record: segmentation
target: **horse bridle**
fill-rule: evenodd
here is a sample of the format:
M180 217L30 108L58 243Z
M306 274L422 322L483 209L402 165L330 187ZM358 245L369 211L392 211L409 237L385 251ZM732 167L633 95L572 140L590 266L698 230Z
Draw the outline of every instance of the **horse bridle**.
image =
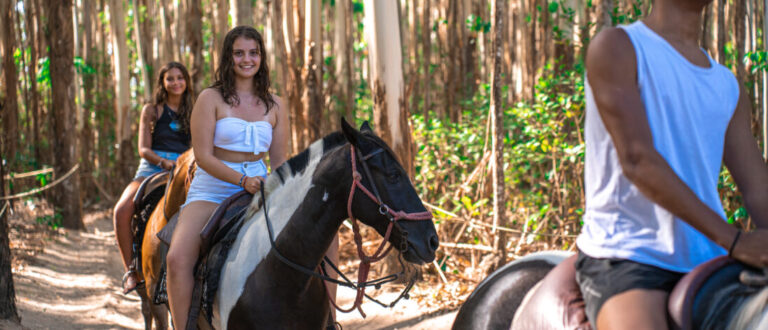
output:
M378 288L383 284L397 280L404 272L390 275L374 280L366 281L368 276L371 264L384 258L392 250L392 244L387 249L383 249L390 236L393 226L397 226L401 233L402 238L399 250L403 254L407 249L407 232L398 225L397 220L411 220L416 221L433 219L429 211L409 213L402 211L394 211L382 201L375 182L366 161L378 153L384 152L384 148L378 148L367 155L363 156L360 151L351 144L350 154L353 181L350 189L347 206L348 215L353 227L354 238L360 260L357 283L350 281L326 256L323 261L329 264L345 281L341 281L326 275L322 264L318 267L321 273L316 272L292 261L283 256L276 247L272 225L269 219L264 189L263 185L260 186L261 197L271 245L278 259L293 268L301 272L328 282L355 289L357 291L355 301L349 309L343 309L338 306L327 291L331 304L340 311L347 312L357 309L364 318L366 316L361 307L363 296L385 307L392 307L402 298L408 298L408 294L416 279L412 277L403 292L391 304L385 304L371 297L365 293L365 288L371 286ZM378 205L378 210L380 214L385 216L390 220L381 244L373 255L369 256L363 250L362 238L357 221L352 212L352 203L356 189L360 190ZM356 158L360 159L366 178L370 181L373 193L362 184L362 176L357 170L357 163ZM404 269L401 255L398 260Z

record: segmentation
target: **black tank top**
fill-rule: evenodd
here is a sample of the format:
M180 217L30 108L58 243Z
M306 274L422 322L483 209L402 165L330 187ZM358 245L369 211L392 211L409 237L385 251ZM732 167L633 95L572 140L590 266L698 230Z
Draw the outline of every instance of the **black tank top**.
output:
M164 104L162 113L156 121L152 134L152 149L157 150L178 153L182 153L190 148L190 134L181 130L181 121L177 114Z

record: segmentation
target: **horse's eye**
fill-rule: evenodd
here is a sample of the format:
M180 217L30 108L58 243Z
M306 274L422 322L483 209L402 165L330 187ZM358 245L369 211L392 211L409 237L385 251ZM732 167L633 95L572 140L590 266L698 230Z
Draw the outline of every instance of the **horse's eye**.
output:
M396 171L395 171L393 172L392 172L387 175L387 179L392 182L396 182L400 177L400 173Z

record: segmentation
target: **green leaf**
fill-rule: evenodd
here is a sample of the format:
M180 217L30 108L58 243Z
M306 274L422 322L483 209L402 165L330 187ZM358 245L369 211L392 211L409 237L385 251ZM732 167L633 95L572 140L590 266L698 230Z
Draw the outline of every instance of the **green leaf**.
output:
M553 1L554 2L550 2L548 6L548 11L551 13L555 13L558 11L559 5L557 2Z

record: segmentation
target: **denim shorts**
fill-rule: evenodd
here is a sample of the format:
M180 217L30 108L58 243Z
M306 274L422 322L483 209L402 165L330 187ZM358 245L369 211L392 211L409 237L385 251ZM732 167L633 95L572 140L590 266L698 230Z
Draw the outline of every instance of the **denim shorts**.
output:
M595 325L599 311L604 303L611 297L633 289L658 290L670 292L684 274L671 271L625 259L603 258L593 258L579 250L576 265L576 278L584 298L586 313L591 324Z
M149 163L145 158L141 158L139 166L133 179L133 181L140 179L146 178L156 173L163 171L163 169L157 165ZM181 155L178 153L155 150L152 150L159 156L165 159L174 161Z
M227 198L243 190L240 186L216 178L209 174L201 168L197 167L188 191L186 201L183 207L194 201L207 201L219 204ZM226 165L239 173L250 177L259 176L266 178L267 172L266 166L262 160L238 163L221 161Z

